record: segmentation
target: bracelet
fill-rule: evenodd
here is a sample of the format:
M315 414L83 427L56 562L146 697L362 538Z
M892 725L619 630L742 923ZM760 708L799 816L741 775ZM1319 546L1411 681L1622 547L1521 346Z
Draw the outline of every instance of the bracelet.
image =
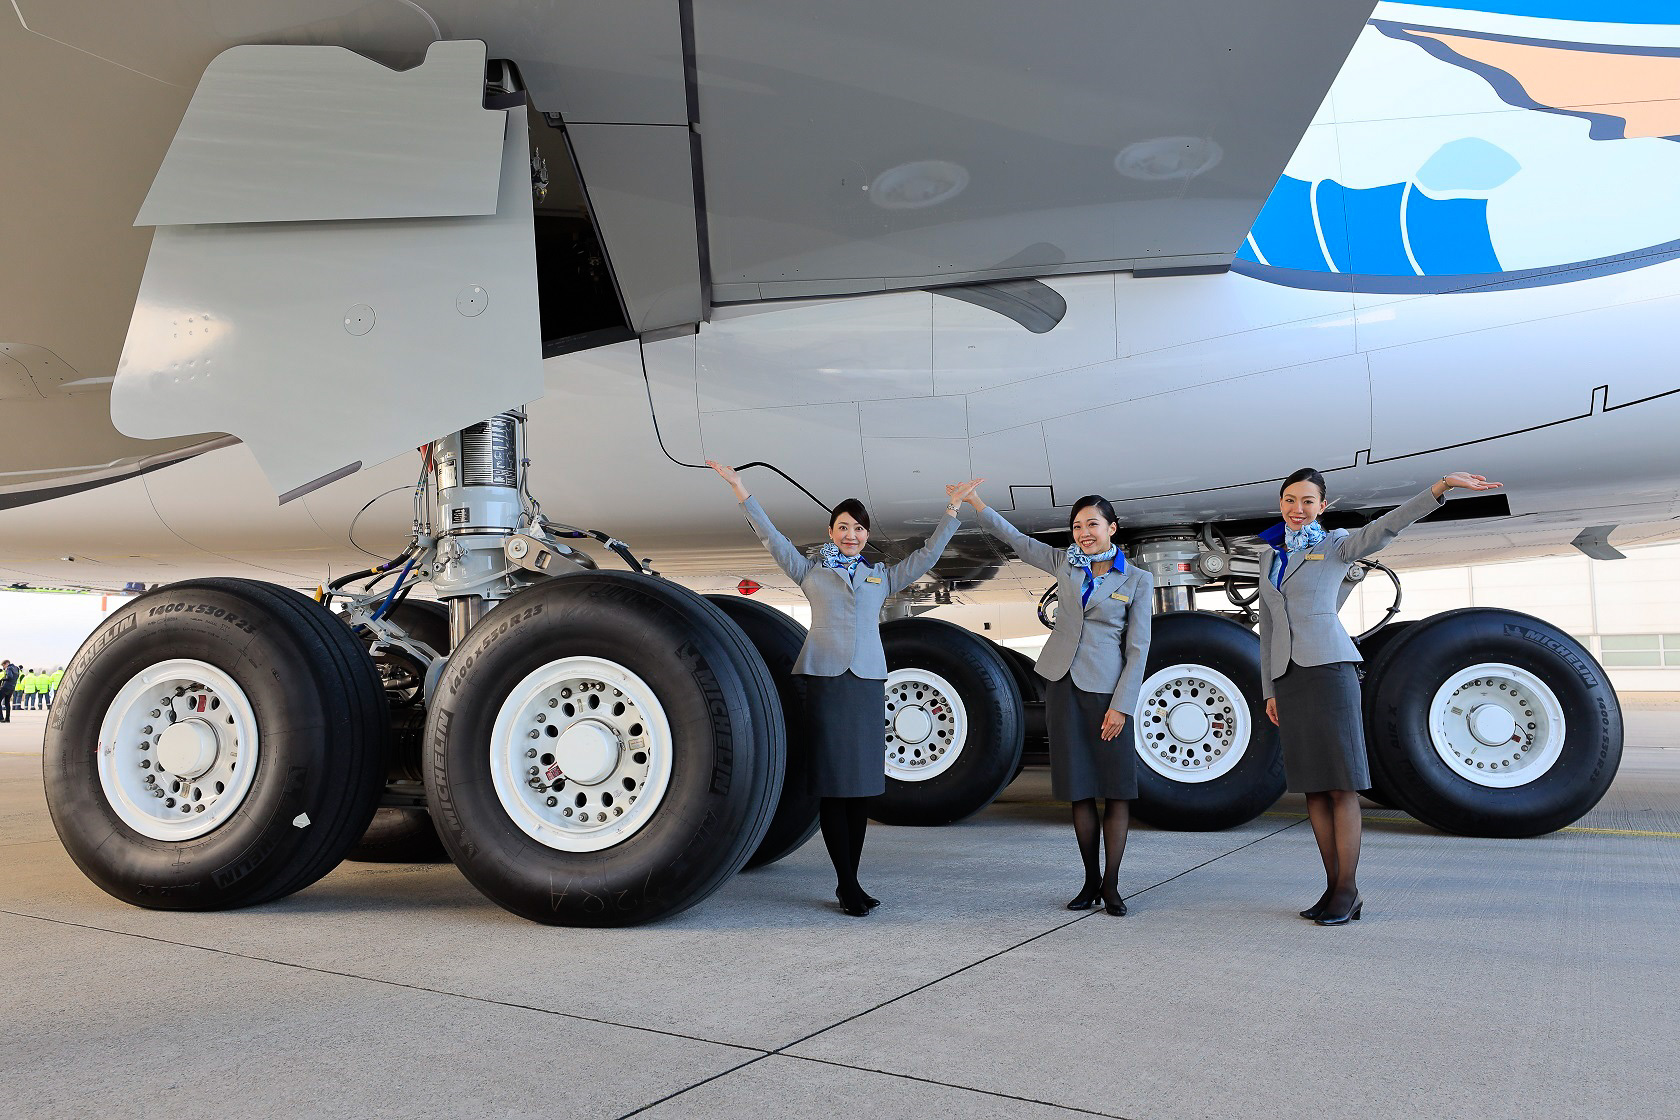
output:
M960 503L956 505L948 506L946 510L948 516L955 516L959 514L961 507Z

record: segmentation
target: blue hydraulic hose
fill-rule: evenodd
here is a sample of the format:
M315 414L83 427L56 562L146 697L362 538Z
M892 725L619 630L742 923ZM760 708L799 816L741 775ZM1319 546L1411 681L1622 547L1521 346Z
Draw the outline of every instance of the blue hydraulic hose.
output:
M399 575L398 580L394 582L386 598L378 609L371 617L374 621L382 618L399 590L402 586L415 561L418 557L418 552L410 556Z

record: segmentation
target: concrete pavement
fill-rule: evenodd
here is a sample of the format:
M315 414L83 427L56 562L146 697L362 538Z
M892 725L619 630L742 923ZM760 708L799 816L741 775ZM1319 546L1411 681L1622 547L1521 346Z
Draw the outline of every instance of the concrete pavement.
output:
M40 712L0 727L0 940L11 975L0 1030L0 1116L331 1116L824 1117L853 1112L878 1117L1283 1117L1313 1111L1364 1116L1595 1117L1672 1115L1680 1098L1673 1043L1680 1021L1680 703L1629 701L1629 749L1611 795L1575 828L1532 841L1487 841L1443 836L1390 811L1370 809L1361 880L1369 903L1362 923L1324 930L1293 916L1318 894L1317 858L1296 797L1242 828L1211 835L1134 830L1121 883L1133 913L1122 919L1061 909L1079 880L1070 831L1041 771L1028 771L993 808L961 826L929 830L871 828L863 875L885 905L866 921L839 916L821 842L730 883L705 904L659 926L617 931L556 930L522 921L486 902L449 866L347 864L300 894L253 910L203 915L141 911L113 901L80 876L55 840L40 787Z

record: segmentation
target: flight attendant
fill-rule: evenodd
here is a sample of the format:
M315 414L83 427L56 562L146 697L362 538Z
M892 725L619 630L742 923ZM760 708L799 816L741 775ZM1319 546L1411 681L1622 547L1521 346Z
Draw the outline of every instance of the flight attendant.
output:
M1009 545L1023 561L1056 577L1059 607L1055 626L1035 666L1036 672L1048 681L1045 698L1053 797L1071 802L1073 824L1085 871L1084 886L1066 908L1087 911L1101 902L1110 916L1128 912L1118 888L1118 873L1128 833L1130 802L1137 797L1136 756L1130 717L1137 707L1151 633L1153 579L1143 568L1128 564L1112 538L1119 528L1111 503L1097 495L1082 497L1074 505L1069 525L1073 540L1068 549L1055 548L1022 534L971 491L966 500L979 513L982 527ZM1107 864L1098 871L1098 796L1104 799L1101 829Z
M961 502L980 480L947 488L952 496L945 515L922 548L890 567L869 563L861 554L868 539L870 520L863 503L852 497L835 506L829 520L829 539L815 559L806 556L779 532L733 469L708 459L707 464L729 484L756 534L780 567L802 590L812 609L811 627L792 671L805 677L807 711L810 716L813 792L820 797L820 826L837 875L836 896L845 915L865 917L880 902L861 888L857 875L867 824L867 799L885 792L885 679L888 673L879 631L880 614L887 597L908 587L932 568L957 528Z
M1300 915L1321 925L1340 925L1360 918L1363 905L1355 879L1361 844L1361 821L1356 791L1370 787L1356 663L1361 655L1336 614L1351 588L1344 579L1351 565L1388 545L1399 532L1438 508L1450 489L1491 490L1501 486L1475 474L1450 473L1402 505L1357 530L1324 530L1317 521L1327 504L1326 481L1316 469L1304 468L1288 476L1280 489L1281 522L1258 535L1272 552L1263 559L1258 601L1263 693L1268 717L1278 727L1289 791L1306 794L1309 817L1326 873L1327 886L1319 901Z

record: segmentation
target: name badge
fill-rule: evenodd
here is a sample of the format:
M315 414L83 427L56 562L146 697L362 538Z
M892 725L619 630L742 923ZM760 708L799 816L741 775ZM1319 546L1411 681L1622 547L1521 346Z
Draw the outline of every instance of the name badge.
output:
M882 582L882 577L866 577L866 583L879 584Z
M1119 592L1116 592L1111 594L1110 598L1118 601L1122 603L1129 603L1129 597Z
M1320 560L1325 559L1324 554L1309 554L1304 558L1309 561Z

